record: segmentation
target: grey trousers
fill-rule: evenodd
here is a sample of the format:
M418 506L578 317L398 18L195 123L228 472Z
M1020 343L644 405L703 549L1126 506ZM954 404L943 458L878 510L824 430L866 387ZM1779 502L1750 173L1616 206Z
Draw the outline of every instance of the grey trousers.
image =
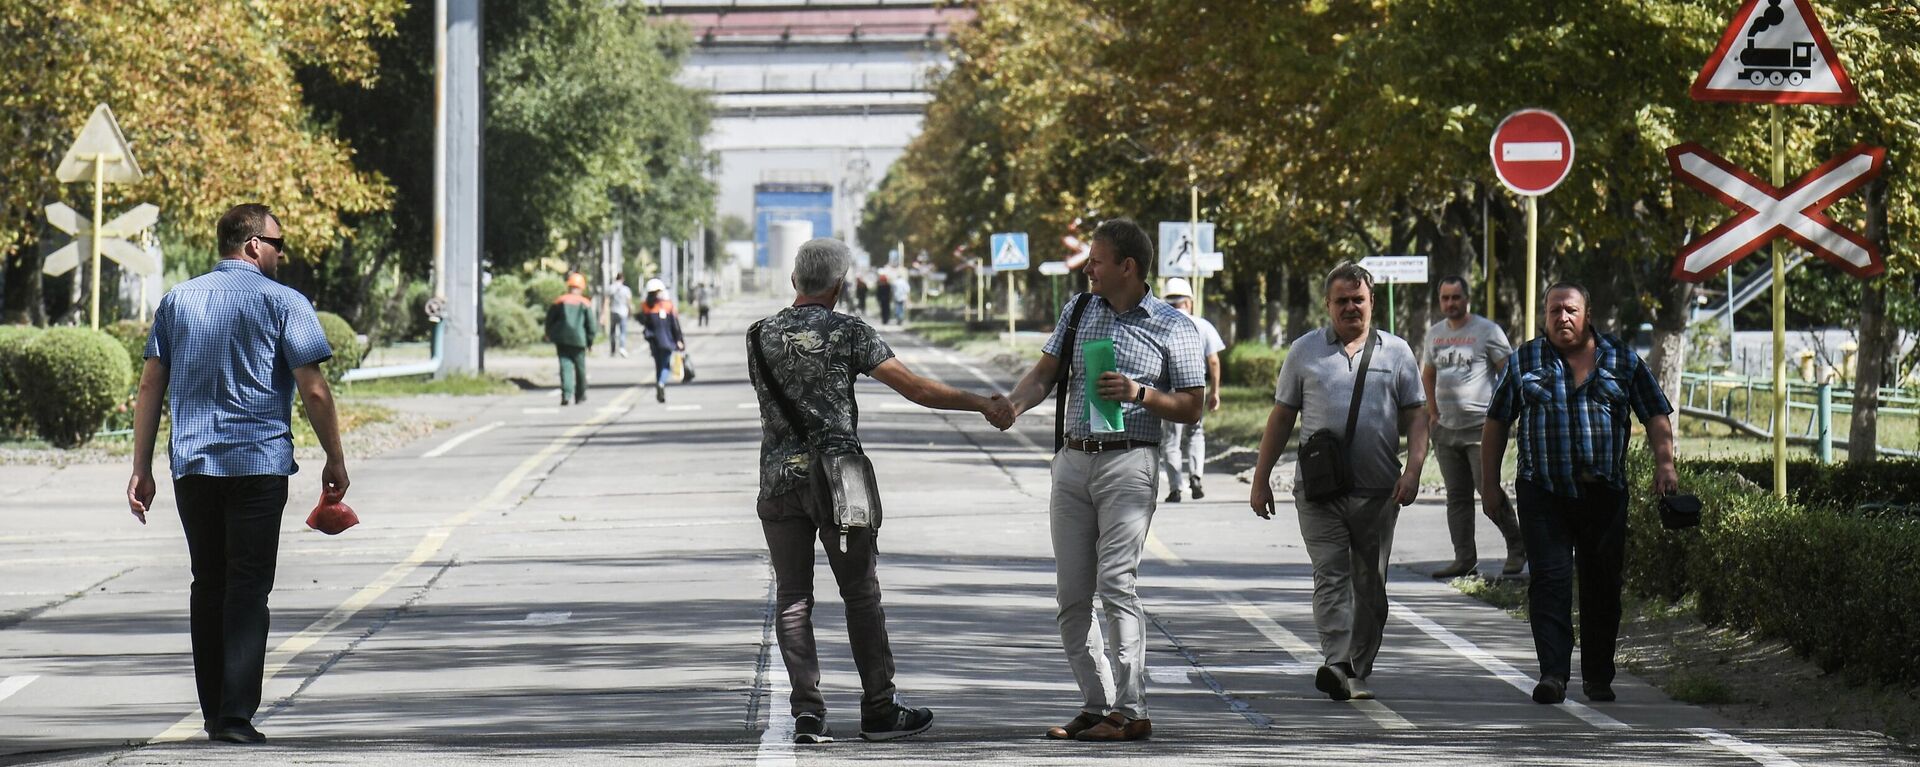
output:
M1478 560L1475 527L1477 510L1476 493L1481 490L1482 479L1480 454L1481 432L1480 428L1457 429L1438 427L1433 430L1434 456L1441 470L1447 493L1447 519L1456 562L1473 562ZM1523 551L1524 545L1516 513L1511 503L1506 503L1492 520L1504 537L1509 555Z
M1114 711L1134 720L1149 717L1145 701L1145 616L1135 592L1136 575L1157 498L1157 450L1145 448L1095 454L1064 448L1053 459L1050 504L1051 535L1056 561L1058 622L1062 645L1083 698L1083 711L1101 716ZM1097 593L1102 603L1103 629L1094 628L1093 598Z
M1390 497L1347 497L1324 503L1311 502L1296 496L1299 524L1313 570L1313 605L1316 626L1326 664L1349 663L1357 677L1368 678L1380 645L1389 608L1385 585L1399 505Z
M1174 489L1185 491L1193 479L1203 475L1206 457L1204 423L1184 424L1162 420L1162 441L1160 451L1160 463Z

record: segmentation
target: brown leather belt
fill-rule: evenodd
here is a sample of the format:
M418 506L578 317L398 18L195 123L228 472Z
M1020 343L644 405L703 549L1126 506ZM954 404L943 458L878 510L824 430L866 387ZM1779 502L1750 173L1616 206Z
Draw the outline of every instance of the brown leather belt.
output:
M1070 438L1065 441L1068 448L1093 454L1147 447L1157 448L1160 443L1151 441L1126 439L1102 441L1075 439Z

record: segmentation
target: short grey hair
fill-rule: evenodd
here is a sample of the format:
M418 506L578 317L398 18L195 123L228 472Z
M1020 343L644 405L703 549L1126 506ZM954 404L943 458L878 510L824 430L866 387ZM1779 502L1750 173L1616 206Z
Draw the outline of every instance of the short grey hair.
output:
M1328 273L1323 284L1323 293L1330 296L1333 285L1337 282L1355 282L1364 287L1369 297L1373 296L1374 279L1370 271L1354 262L1343 262Z
M816 296L823 295L844 284L844 280L852 265L851 251L846 244L834 238L815 238L802 244L798 250L792 275L797 292L805 296Z

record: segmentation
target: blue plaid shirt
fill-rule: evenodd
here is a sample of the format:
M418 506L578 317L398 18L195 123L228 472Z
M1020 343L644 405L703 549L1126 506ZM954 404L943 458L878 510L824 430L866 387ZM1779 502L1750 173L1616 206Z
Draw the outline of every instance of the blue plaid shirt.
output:
M1165 391L1205 387L1205 368L1202 339L1193 321L1184 313L1152 295L1146 295L1138 306L1117 315L1105 299L1091 295L1080 319L1075 347L1092 340L1113 339L1115 347L1116 369L1141 385ZM1161 440L1160 419L1133 402L1122 403L1121 410L1125 425L1125 434L1091 434L1085 399L1084 354L1076 347L1061 362L1069 366L1066 436L1076 439L1098 438L1155 441ZM1042 349L1045 353L1061 359L1060 347L1074 300L1063 306L1055 331Z
M1511 425L1518 418L1518 475L1561 497L1578 497L1581 481L1603 481L1617 489L1626 488L1625 461L1631 426L1628 409L1643 422L1674 411L1649 370L1637 354L1610 335L1596 334L1596 368L1585 383L1575 383L1562 355L1543 337L1527 342L1512 355L1492 399L1486 418Z
M206 274L175 286L160 302L143 356L159 360L167 369L171 426L170 455L173 478L191 475L220 476L291 475L297 471L292 445L291 408L295 387L293 369L331 359L331 349L308 300L299 293L264 276L256 266L241 260L225 259Z

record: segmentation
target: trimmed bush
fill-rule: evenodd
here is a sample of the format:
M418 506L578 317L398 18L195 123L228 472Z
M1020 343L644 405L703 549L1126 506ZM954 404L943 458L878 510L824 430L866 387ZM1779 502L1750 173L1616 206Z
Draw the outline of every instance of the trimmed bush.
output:
M23 388L23 399L36 434L55 447L64 449L82 446L93 437L111 410L126 399L130 363L120 342L103 332L80 328L55 328L44 331L26 345L14 359L14 380L46 383Z
M330 383L337 384L346 373L358 367L365 354L353 328L345 319L334 313L321 311L316 314L333 354L332 358L321 366L326 378Z
M132 320L120 320L107 326L104 331L117 340L128 353L135 381L133 385L137 385L137 380L144 366L144 353L149 334L150 324Z
M1668 532L1659 526L1656 500L1645 490L1652 463L1642 449L1632 459L1634 497L1630 509L1627 581L1639 593L1670 599L1691 593L1696 596L1699 616L1707 622L1781 638L1829 672L1850 667L1866 680L1912 686L1920 680L1920 519L1850 514L1850 508L1778 500L1766 489L1720 463L1681 463L1682 489L1700 495L1706 509L1697 529ZM1812 471L1847 476L1842 467L1820 467ZM1825 491L1812 480L1800 491L1810 495ZM1901 471L1885 470L1890 479Z
M525 280L515 275L494 275L489 281L484 292L486 297L492 297L497 296L517 302L524 301L527 294L527 285Z
M28 412L23 398L25 387L13 374L20 351L41 332L37 327L22 325L0 325L0 434L25 433L29 427Z
M539 273L528 278L525 284L525 305L538 308L542 311L558 297L568 291L563 276L546 273Z
M1883 506L1920 504L1920 460L1883 458L1870 464L1839 463L1828 465L1805 459L1789 461L1787 468L1789 491L1793 500L1813 508L1831 508L1847 512L1863 505ZM1757 485L1771 489L1773 480L1773 464L1769 461L1742 461L1718 460L1693 463L1701 470L1736 473Z
M1258 341L1243 341L1228 348L1221 356L1223 382L1227 384L1269 389L1274 386L1286 354L1285 349L1276 349Z
M531 345L540 341L543 337L542 316L533 309L517 301L494 295L485 296L483 307L486 341L490 348L511 348Z

